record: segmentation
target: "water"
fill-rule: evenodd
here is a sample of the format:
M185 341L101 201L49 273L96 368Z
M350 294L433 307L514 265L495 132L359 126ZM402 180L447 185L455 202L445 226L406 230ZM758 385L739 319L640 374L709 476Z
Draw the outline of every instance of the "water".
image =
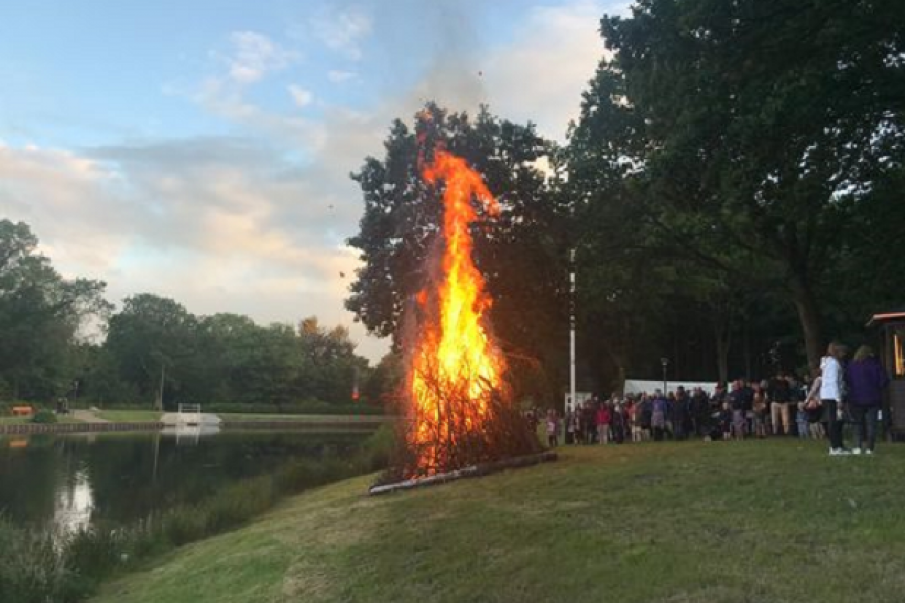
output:
M227 432L209 436L182 438L156 433L0 436L0 512L17 524L49 528L65 533L94 524L109 526L129 525L161 509L202 499L239 480L275 471L283 464L296 459L321 460L351 457L358 453L366 433L321 434L296 432Z

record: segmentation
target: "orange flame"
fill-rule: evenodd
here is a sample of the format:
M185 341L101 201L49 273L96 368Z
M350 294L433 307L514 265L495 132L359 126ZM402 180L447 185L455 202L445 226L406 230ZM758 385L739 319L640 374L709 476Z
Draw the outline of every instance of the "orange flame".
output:
M444 202L442 277L434 292L422 291L416 296L420 307L428 309L429 300L435 300L436 319L431 318L422 326L421 337L415 346L410 375L413 422L408 441L417 452L415 475L431 475L446 466L448 451L458 443L457 439L481 428L483 420L487 417L492 393L500 387L506 366L502 355L483 326L484 315L492 303L485 291L484 279L471 258L473 243L469 227L477 218L472 198L480 199L490 215L499 215L499 206L478 173L470 168L463 159L437 148L432 163L423 168L425 181L434 184L441 179L445 181Z

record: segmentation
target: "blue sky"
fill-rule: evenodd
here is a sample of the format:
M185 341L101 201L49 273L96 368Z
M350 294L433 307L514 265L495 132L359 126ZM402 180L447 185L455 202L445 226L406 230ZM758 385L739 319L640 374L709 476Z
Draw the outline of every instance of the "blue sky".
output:
M2 3L0 9L0 186L0 217L28 221L41 239L43 249L63 272L106 279L112 301L144 290L174 297L196 313L242 312L262 321L294 322L313 313L329 323L352 324L341 302L357 259L342 242L355 232L362 203L347 175L369 154L377 154L392 117L409 118L428 97L454 109L473 109L483 101L505 118L535 121L545 135L561 139L603 50L596 28L602 13L623 11L621 4L595 0L378 0L133 2L59 1ZM376 359L386 344L365 338L360 327L351 327L363 353Z

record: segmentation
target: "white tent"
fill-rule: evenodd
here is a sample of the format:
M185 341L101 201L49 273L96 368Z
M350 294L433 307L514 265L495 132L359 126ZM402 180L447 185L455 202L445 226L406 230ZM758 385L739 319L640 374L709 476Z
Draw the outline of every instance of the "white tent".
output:
M587 401L592 399L593 394L589 392L576 392L576 402L580 405L584 404ZM567 392L565 395L565 406L566 410L572 409L571 401L571 397Z
M624 395L647 393L652 395L656 389L663 390L664 385L663 381L651 380L626 379L623 390ZM712 382L667 381L667 392L675 392L680 385L688 392L697 387L699 387L707 393L712 395L715 390L717 383Z

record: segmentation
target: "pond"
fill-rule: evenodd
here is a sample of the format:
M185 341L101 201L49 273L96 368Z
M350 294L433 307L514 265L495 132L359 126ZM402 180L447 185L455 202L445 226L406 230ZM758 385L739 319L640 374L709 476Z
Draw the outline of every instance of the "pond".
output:
M93 525L115 526L131 524L163 509L201 500L240 480L274 472L290 461L305 460L335 467L342 465L328 461L351 459L359 452L368 432L337 433L279 432L227 432L188 438L158 433L132 433L0 436L0 513L16 524L48 528L64 533ZM346 476L337 471L336 480Z

